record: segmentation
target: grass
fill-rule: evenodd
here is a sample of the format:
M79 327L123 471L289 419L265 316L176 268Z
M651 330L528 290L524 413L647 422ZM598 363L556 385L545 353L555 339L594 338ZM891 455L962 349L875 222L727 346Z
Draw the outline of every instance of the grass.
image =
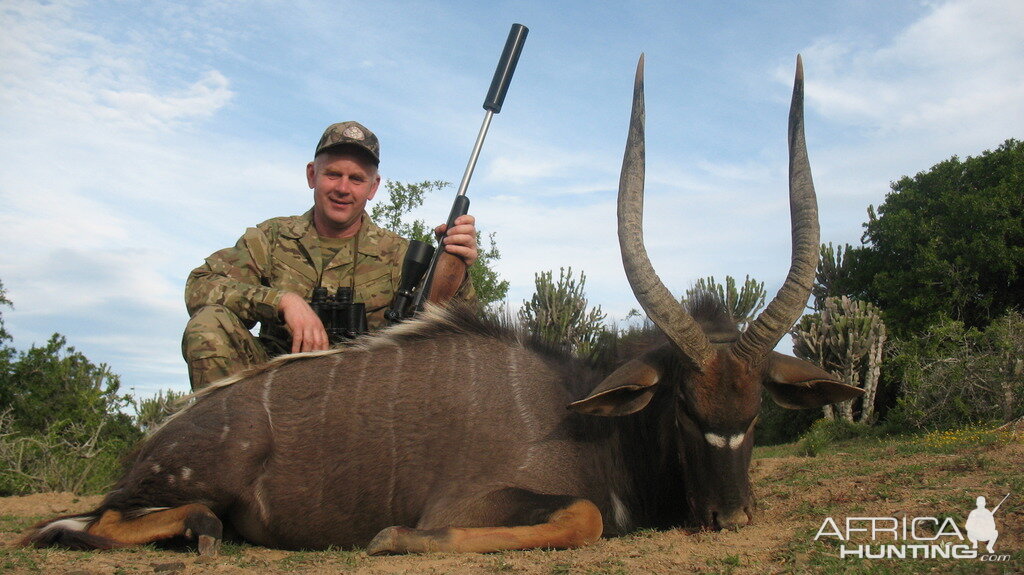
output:
M804 441L796 445L797 454L804 450L810 462L823 461L826 467L845 468L842 474L847 480L861 475L868 490L863 500L900 501L898 515L918 516L906 508L908 490L923 514L950 517L961 528L978 492L1024 494L1024 477L1018 464L1005 465L1000 458L988 453L1007 443L1020 440L994 429L972 427L954 430L904 436L833 438L815 445L809 451ZM977 560L932 559L899 560L844 558L839 557L839 542L832 537L814 541L815 530L799 530L784 548L773 555L773 560L785 566L785 571L795 573L894 574L930 572L941 573L1016 573L1024 564L1024 550L997 549L997 554L1009 556L1009 561L985 564ZM804 500L795 507L793 516L820 519L830 516L849 517L863 511L864 507L843 503L837 508L827 505L827 501L816 500L813 504ZM782 481L791 488L811 484L807 477L816 474L820 467L810 464L783 472ZM969 476L975 484L960 491L950 489L950 482ZM827 453L833 455L823 460L819 457ZM939 490L929 493L916 490ZM784 453L791 446L782 446ZM1008 506L1007 513L1016 508Z
M496 573L509 573L515 571L516 567L511 564L506 556L503 554L493 559L489 568L490 571Z
M16 548L0 548L0 572L4 573L18 569L24 572L38 573L42 571L39 561L39 554L32 549Z
M723 558L717 559L711 559L706 562L710 569L710 573L725 575L731 575L736 572L737 569L743 565L743 563L739 555L728 555Z
M358 567L366 557L362 551L334 549L329 549L325 551L297 551L277 561L277 565L289 571L299 568L310 566L333 565L338 565L350 568ZM243 555L242 560L245 560Z
M1022 524L1024 508L1024 474L1019 461L1007 461L1007 444L1021 440L991 429L967 428L959 430L882 438L871 435L838 436L823 444L816 455L765 464L755 489L765 508L786 534L767 547L753 550L728 546L728 534L713 532L669 532L647 529L584 550L512 552L460 558L458 566L472 573L548 573L552 575L618 575L652 571L641 564L648 557L664 558L657 568L734 575L750 573L903 574L926 572L945 573L985 572L986 565L968 560L876 560L839 557L839 542L833 537L813 539L825 516L840 521L853 516L951 516L960 528L980 492L997 501L1008 491L1013 494L999 513L1001 522L1016 517L1013 529ZM224 543L220 556L203 570L237 569L267 573L304 572L448 572L452 564L430 564L430 557L405 559L404 567L389 567L388 559L367 557L362 551L270 552L245 544ZM108 561L112 554L0 548L0 572L26 574L57 572L54 566L97 573L96 561ZM169 556L155 545L117 551L119 569L126 573L151 573L153 564L196 561L191 553ZM1024 549L1005 543L997 545L997 553L1010 555L1010 561L988 565L990 573L1017 573L1024 565ZM0 529L8 533L22 530L40 518L0 515ZM795 444L756 449L755 458L794 457L800 447ZM416 565L431 565L418 571Z
M8 515L0 515L0 531L17 532L22 531L44 519L44 517L40 516L23 517Z

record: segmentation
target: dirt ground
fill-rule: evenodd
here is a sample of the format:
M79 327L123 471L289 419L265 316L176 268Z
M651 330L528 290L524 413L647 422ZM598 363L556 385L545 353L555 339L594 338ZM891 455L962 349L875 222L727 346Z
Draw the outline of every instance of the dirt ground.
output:
M43 518L91 509L101 497L50 493L0 499L0 573L58 573L81 575L156 573L191 574L353 573L358 574L524 574L741 573L976 573L1024 573L1024 446L1019 435L953 432L900 440L859 440L838 444L816 457L786 456L786 449L759 450L751 470L760 508L754 524L733 533L687 530L643 531L624 537L603 540L585 549L563 551L541 550L487 554L436 554L371 558L361 551L294 552L226 543L218 557L201 559L190 549L163 549L153 546L106 552L78 552L56 549L24 549L10 546L22 529ZM976 559L862 559L838 557L840 544L835 537L814 538L828 516L842 526L848 517L951 517L961 530L977 495L985 495L993 505L1007 492L1010 496L995 516L1000 533L994 562Z

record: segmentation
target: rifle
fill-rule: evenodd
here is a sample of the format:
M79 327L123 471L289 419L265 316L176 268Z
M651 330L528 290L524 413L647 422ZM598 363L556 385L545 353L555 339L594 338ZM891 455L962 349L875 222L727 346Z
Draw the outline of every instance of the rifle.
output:
M447 221L446 230L453 228L455 219L467 213L470 203L466 193L493 115L499 113L520 56L529 29L517 23L512 26L483 105L485 116ZM464 262L459 258L445 251L441 236L438 247L433 253L425 272L423 283L415 294L410 315L423 309L426 302L437 303L446 301L452 297L464 280L467 272ZM403 267L403 284L405 283Z
M994 515L1009 496L1009 492L992 511L992 515L994 516Z

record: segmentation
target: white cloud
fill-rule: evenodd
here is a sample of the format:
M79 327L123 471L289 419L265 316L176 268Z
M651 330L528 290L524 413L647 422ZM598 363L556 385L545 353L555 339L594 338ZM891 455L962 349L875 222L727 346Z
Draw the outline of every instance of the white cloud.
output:
M864 46L853 41L829 38L819 40L803 51L808 65L808 100L824 117L840 120L875 131L886 137L941 133L953 128L959 136L980 122L989 134L994 123L1005 123L1007 119L1021 120L1024 79L1018 71L1024 55L1024 4L1013 0L946 1L881 47ZM780 70L777 76L788 84L791 72Z
M1013 0L965 0L933 3L921 17L879 44L871 44L867 40L838 37L818 38L802 51L807 70L808 132L810 153L822 209L823 241L858 244L868 204L880 205L889 189L889 183L904 175L912 175L954 155L975 155L999 145L1007 138L1020 137L1024 124L1024 79L1019 70L1024 57L1024 4ZM791 69L781 68L776 71L777 81L791 83Z
M0 203L0 276L18 308L4 317L18 334L62 331L89 346L130 380L183 386L185 372L175 344L185 318L181 295L184 275L214 249L232 244L246 227L267 217L302 212L310 202L301 171L324 116L359 117L385 137L385 176L403 180L459 178L482 114L478 107L497 54L480 51L479 31L492 24L493 11L423 8L385 2L372 9L322 2L236 4L89 3L8 1L0 6ZM793 72L788 52L774 86L762 67L747 70L736 61L764 48L740 44L728 58L692 51L706 32L665 21L672 34L648 34L635 46L636 23L596 20L568 46L547 4L528 4L523 13L537 18L506 110L493 125L470 195L483 231L498 231L501 274L513 282L512 305L529 296L534 272L570 266L587 272L589 299L620 318L635 305L622 273L615 233L615 197L635 54L644 49L661 63L659 81L651 83L648 157L646 241L656 268L672 291L680 292L698 277L750 274L777 290L789 261L789 228L785 189L784 106ZM947 158L993 147L1024 127L1022 9L1020 2L968 1L938 3L895 35L807 36L799 25L791 42L806 48L809 146L821 207L823 241L857 242L867 203L879 203L891 180ZM452 198L446 192L413 215L433 222L446 214ZM610 30L621 43L622 63L606 50ZM676 14L662 5L650 7L650 13Z
M0 170L0 233L2 278L16 309L4 315L19 347L43 341L52 331L60 331L96 362L137 355L126 367L114 365L131 379L145 378L147 364L178 365L176 385L185 381L175 342L185 319L181 294L184 275L212 250L204 239L216 225L201 227L193 246L187 230L192 222L206 219L202 207L222 202L210 191L242 186L253 199L283 179L277 162L242 162L247 152L230 143L193 135L201 123L220 113L233 97L229 79L219 70L175 72L150 55L151 45L130 34L106 36L91 29L79 3L7 2L0 7L4 30L0 43L0 127L6 134L0 145L4 168ZM111 337L140 342L162 341L163 354L149 355L154 346L120 348L109 344ZM237 173L240 167L259 181L255 187ZM234 225L230 233L237 237L245 225ZM165 46L169 59L174 60L175 46ZM128 308L138 315L132 319L122 316ZM175 331L168 346L164 336Z
M111 119L147 127L166 127L180 122L210 117L225 105L233 95L230 89L228 80L219 71L209 71L200 79L178 94L157 94L126 89L103 89L99 92L100 100L111 112Z

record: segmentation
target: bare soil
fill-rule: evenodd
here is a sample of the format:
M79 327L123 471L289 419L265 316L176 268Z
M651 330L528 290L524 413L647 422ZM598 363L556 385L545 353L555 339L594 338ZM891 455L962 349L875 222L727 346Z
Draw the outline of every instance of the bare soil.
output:
M102 498L56 492L0 499L0 573L66 573L81 575L156 573L191 574L353 573L358 574L503 574L761 573L825 572L830 573L1024 573L1024 445L1019 434L993 433L976 436L954 436L947 442L939 435L899 440L857 440L832 446L828 452L815 457L772 455L786 450L759 451L751 470L760 508L754 524L732 533L690 530L642 531L625 537L606 539L584 549L560 551L542 550L488 554L435 554L371 558L361 551L295 552L226 543L218 557L200 558L189 548L168 549L151 546L104 552L80 552L58 549L25 549L11 546L23 529L45 517L89 510ZM1010 496L995 516L1001 534L996 549L1000 561L941 559L867 560L838 557L839 542L833 538L813 539L827 516L843 526L846 517L952 517L961 530L978 494L987 496L991 506L1009 491Z

